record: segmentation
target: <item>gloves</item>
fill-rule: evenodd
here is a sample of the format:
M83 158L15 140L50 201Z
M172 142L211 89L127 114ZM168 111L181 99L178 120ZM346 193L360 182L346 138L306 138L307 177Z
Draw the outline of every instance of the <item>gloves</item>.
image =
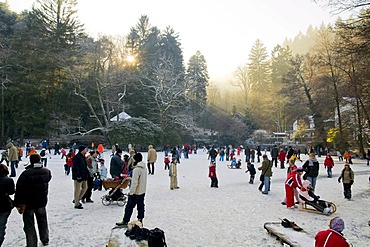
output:
M341 177L338 178L338 183L342 182L341 181Z
M77 182L82 182L84 180L82 178L78 177L77 180Z

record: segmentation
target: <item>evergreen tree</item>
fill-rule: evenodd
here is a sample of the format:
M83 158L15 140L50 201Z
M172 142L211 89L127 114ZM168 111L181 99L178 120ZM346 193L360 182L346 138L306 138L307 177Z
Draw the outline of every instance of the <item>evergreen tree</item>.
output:
M202 113L206 106L207 98L207 91L206 89L208 85L209 78L207 68L207 64L205 59L203 55L198 50L195 55L192 56L189 60L186 74L186 78L188 86L187 96L191 103L193 120L199 123L199 118L203 115Z

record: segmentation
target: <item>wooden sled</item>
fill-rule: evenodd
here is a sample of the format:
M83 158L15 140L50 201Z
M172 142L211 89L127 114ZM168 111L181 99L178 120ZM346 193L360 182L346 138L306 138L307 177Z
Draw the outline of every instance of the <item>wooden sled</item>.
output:
M303 230L299 231L296 231L292 228L286 228L282 226L281 222L267 222L264 224L264 228L268 231L267 232L273 236L275 236L278 241L282 244L286 244L292 247L297 247L314 246L315 244L314 239L315 238Z
M331 211L327 213L322 212L312 206L308 204L304 203L300 204L303 206L300 209L300 211L304 211L307 212L320 214L329 216L333 214L337 209L336 205L332 202L327 202L329 206L330 208L331 206Z

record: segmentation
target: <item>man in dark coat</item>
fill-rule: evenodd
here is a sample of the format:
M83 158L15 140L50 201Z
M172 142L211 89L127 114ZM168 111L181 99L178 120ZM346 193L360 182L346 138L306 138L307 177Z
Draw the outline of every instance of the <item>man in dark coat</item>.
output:
M8 177L9 172L7 166L3 164L0 164L0 246L2 246L4 240L7 221L13 207L12 201L9 195L11 195L15 193L15 187L13 179Z
M212 161L216 161L216 158L218 154L216 150L215 150L213 146L209 152L209 157L211 160Z
M24 229L26 236L27 247L38 247L38 241L34 223L34 216L36 216L40 239L44 246L49 245L49 233L47 219L46 207L48 199L48 186L52 177L51 172L40 163L41 158L39 154L32 154L30 157L30 165L26 167L26 170L22 172L17 182L15 195L14 204L18 209L18 213L23 214Z
M87 151L87 147L86 147L82 145L78 148L79 151L75 157L73 158L72 173L72 178L74 181L74 207L77 209L83 209L82 205L80 202L87 189L87 180L89 176L89 172L87 168L87 163L85 155Z
M277 162L279 151L279 150L275 144L270 153L271 154L272 162L275 163L275 167L277 167Z
M117 177L120 178L121 176L123 165L122 154L122 150L118 148L117 147L115 155L111 158L110 165L110 173L112 177L113 178Z

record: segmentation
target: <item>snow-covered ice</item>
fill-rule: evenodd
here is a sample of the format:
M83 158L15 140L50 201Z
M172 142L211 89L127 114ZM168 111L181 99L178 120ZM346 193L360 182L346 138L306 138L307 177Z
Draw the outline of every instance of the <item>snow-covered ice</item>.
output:
M327 178L323 163L324 157L318 158L320 165L320 173L315 192L326 200L333 201L337 206L337 212L330 216L321 215L289 209L280 204L284 197L284 183L287 170L274 167L270 195L262 195L257 188L259 184L259 172L257 173L254 184L249 184L249 173L245 174L245 161L241 169L227 169L228 161L217 162L217 172L220 188L210 188L210 180L208 176L208 162L206 153L199 149L198 154L191 154L187 160L181 159L178 169L180 190L170 190L168 172L164 170L163 153L159 152L154 175L149 177L145 202L146 206L144 226L150 229L158 227L165 231L166 241L169 247L190 247L281 246L274 237L270 236L263 227L264 222L277 221L281 218L287 218L295 222L313 236L320 230L327 228L329 220L336 215L344 219L346 227L344 231L345 237L355 246L370 246L370 227L367 223L370 219L369 199L370 191L369 177L370 169L365 160L355 159L352 167L355 173L355 182L352 188L353 200L349 201L344 199L342 185L336 182L344 163L334 158L333 178ZM84 210L74 209L72 202L73 198L73 184L71 177L64 174L63 161L59 156L52 155L48 162L48 167L52 172L53 177L50 183L49 200L47 207L50 236L50 246L106 246L113 226L122 219L124 207L120 207L114 204L107 206L102 205L101 198L107 191L94 191L92 197L94 203L84 204ZM21 215L14 209L10 215L6 231L4 246L25 246L25 237ZM105 155L106 165L109 170L110 150L106 150ZM24 168L25 158L17 170L17 177ZM136 220L136 208L131 219ZM302 161L306 160L308 156L302 155ZM257 169L261 163L254 163ZM244 161L244 154L239 157ZM145 160L147 154L143 152Z

